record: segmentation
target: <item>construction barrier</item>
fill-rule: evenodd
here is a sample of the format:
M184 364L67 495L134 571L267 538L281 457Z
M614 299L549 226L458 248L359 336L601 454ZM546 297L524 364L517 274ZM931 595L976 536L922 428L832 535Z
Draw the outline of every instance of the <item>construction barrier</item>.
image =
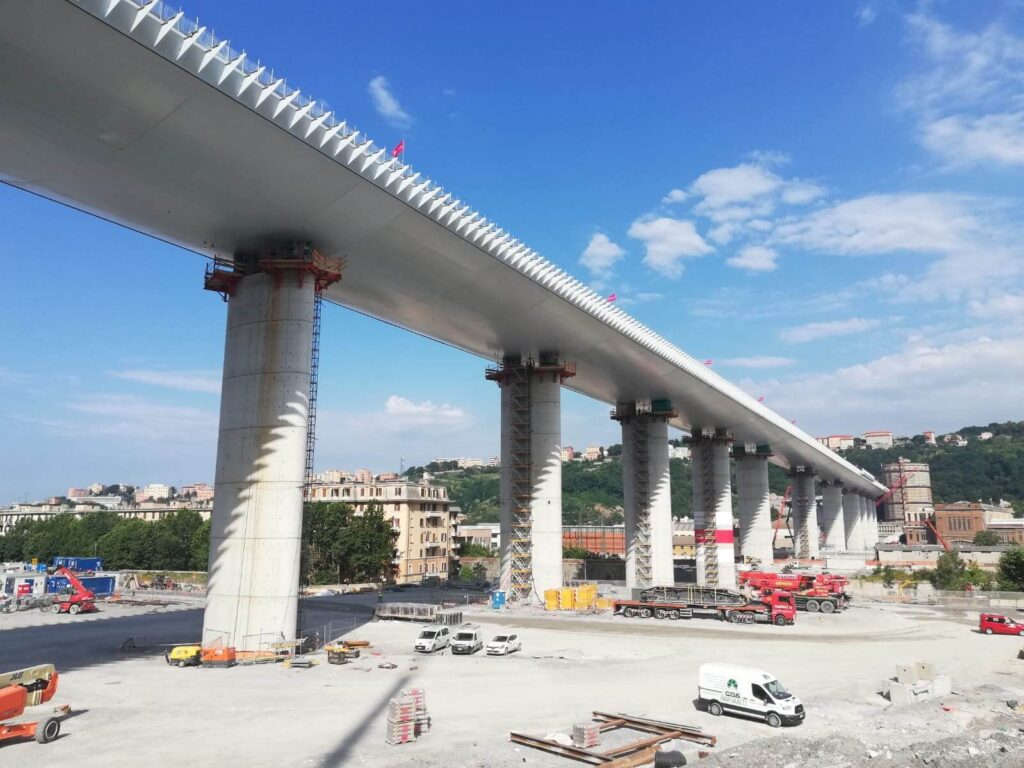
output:
M552 611L560 610L565 611L578 610L576 611L607 610L612 608L613 601L609 598L599 598L597 584L582 584L575 587L564 587L560 589L549 589L544 592L544 604L545 610Z

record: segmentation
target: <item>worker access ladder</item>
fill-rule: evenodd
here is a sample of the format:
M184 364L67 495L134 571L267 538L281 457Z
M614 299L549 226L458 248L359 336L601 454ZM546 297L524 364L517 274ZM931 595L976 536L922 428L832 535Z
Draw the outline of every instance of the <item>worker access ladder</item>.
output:
M632 424L632 439L633 499L635 526L634 560L635 564L635 587L644 588L650 587L653 581L652 564L652 544L650 510L651 505L650 490L649 421L644 418L636 418Z
M696 546L703 547L705 586L716 588L719 584L719 571L717 538L717 503L715 487L714 464L710 451L700 460L701 472L702 513L704 517L704 527L702 535Z
M509 433L511 465L509 469L511 517L510 568L510 581L508 599L512 602L525 602L530 599L533 587L532 538L532 503L533 497L531 439L531 395L532 365L512 365L504 369L510 402L509 419Z

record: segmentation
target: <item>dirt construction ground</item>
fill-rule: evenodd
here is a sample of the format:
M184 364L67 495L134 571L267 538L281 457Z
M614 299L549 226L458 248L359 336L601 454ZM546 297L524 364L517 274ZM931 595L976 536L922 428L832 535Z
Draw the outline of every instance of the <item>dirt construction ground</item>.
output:
M28 613L0 616L0 671L53 661L63 676L55 703L69 703L75 711L54 743L19 742L0 745L0 765L95 767L416 766L454 768L585 765L508 742L511 729L538 736L567 732L596 709L700 726L719 740L703 765L742 768L847 768L851 766L1023 766L1024 758L1024 661L1016 659L1023 638L978 635L977 614L922 607L865 604L833 616L799 615L796 627L736 626L710 620L668 621L468 610L466 618L480 624L487 639L502 630L520 633L524 650L509 657L417 655L411 651L419 624L369 621L374 596L352 595L304 600L307 625L332 621L350 636L372 641L372 652L346 666L319 665L311 669L285 669L281 665L216 669L168 667L159 655L124 657L117 648L130 635L142 643L183 642L199 636L201 602L158 606L106 605L101 613L74 617ZM802 726L775 730L753 720L712 716L695 708L697 667L712 660L749 664L771 671L806 704L807 718ZM952 696L896 708L878 694L897 663L928 661L953 679ZM384 743L387 699L410 687L423 687L433 728L416 743L394 746Z

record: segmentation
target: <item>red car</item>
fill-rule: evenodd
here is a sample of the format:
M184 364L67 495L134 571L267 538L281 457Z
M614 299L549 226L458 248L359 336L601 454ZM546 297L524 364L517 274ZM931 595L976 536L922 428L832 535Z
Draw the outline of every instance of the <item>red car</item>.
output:
M984 633L989 635L996 634L1004 634L1017 635L1024 634L1024 624L1020 624L1009 618L1003 615L995 614L986 614L984 613L979 615L979 630Z

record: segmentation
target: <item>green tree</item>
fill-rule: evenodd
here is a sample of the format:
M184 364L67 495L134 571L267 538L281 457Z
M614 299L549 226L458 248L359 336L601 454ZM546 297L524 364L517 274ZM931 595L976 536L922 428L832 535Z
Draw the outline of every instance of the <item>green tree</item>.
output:
M592 555L587 549L579 547L563 547L563 558L568 559L586 559Z
M395 543L399 534L392 528L390 520L385 518L382 507L378 504L373 504L361 515L350 517L343 532L338 571L339 579L357 582L381 581L393 577L394 571Z
M999 561L998 572L1000 583L1005 589L1017 591L1024 590L1024 547L1017 546L1002 554Z
M486 567L484 563L478 560L471 568L473 576L476 581L486 581Z
M210 542L210 536L211 522L208 520L203 522L193 533L190 543L190 560L189 567L191 570L204 571L208 569L208 562Z
M974 537L973 544L980 546L998 546L1001 542L999 535L995 531L985 530L980 530Z
M493 553L489 548L475 542L467 542L461 546L459 553L461 557L492 557Z
M301 571L304 584L322 584L340 581L340 573L344 542L344 530L353 513L352 507L347 504L332 502L308 504L304 510L303 525L302 562Z
M118 570L123 569L147 569L155 567L152 547L151 524L137 519L122 520L116 527L98 540L98 554L103 560L106 568Z
M966 570L966 565L960 557L958 552L954 550L940 554L932 579L933 586L938 589L945 590L956 590L962 588L964 581L964 574Z

